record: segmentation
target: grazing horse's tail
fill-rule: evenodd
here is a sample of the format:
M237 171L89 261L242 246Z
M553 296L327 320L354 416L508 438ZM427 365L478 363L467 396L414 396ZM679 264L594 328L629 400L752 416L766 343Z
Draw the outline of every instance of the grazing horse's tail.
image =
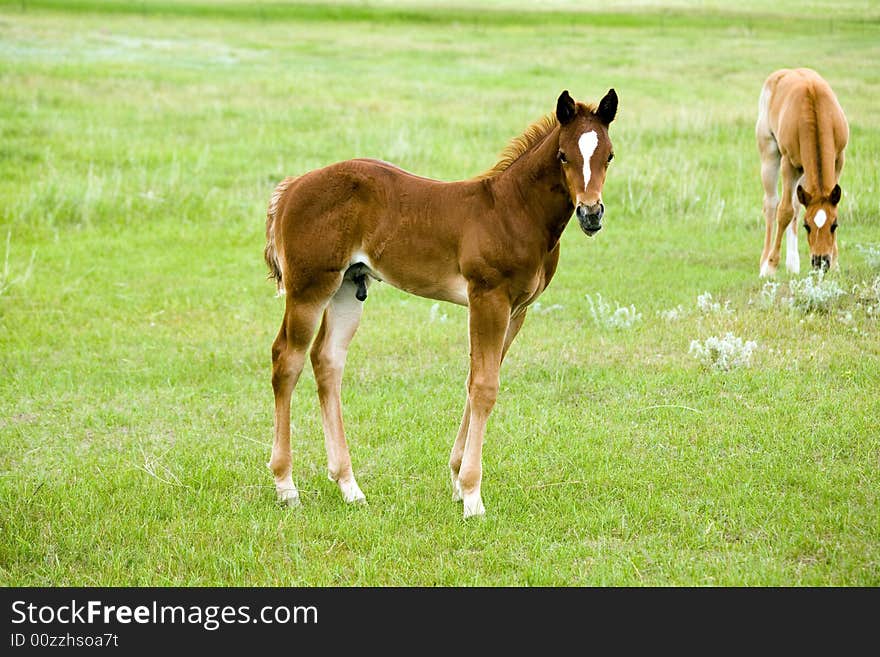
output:
M296 177L287 177L278 184L272 194L267 211L266 230L266 236L267 242L264 251L265 260L269 269L268 278L275 278L279 296L284 295L284 286L282 273L276 249L275 231L278 208L282 197Z

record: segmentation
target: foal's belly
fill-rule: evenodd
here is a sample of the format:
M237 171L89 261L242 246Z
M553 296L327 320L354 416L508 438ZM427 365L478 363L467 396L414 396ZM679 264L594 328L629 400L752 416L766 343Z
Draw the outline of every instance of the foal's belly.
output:
M468 305L467 281L461 275L449 277L443 280L398 280L391 276L384 276L380 274L380 278L391 285L406 292L422 297L440 301L444 301L464 306Z
M372 256L362 251L358 251L351 257L351 265L360 263L367 267L372 277L403 291L425 298L453 303L464 306L468 305L467 280L457 271L457 267L445 266L441 263L428 260L418 261L395 262L385 258Z

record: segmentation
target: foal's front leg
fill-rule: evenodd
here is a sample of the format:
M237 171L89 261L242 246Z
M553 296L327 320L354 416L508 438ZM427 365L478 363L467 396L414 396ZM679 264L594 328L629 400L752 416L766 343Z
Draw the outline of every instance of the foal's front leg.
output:
M459 483L459 474L463 457L470 421L471 410L469 398L465 402L465 407L458 433L452 448L449 463L453 492L452 501L462 501L462 496ZM526 315L526 308L511 317L506 333L501 357L502 363L513 341L519 332L524 322ZM467 381L469 386L470 376Z
M469 294L470 373L468 380L468 400L470 415L458 479L458 485L464 505L463 518L485 514L481 496L482 467L481 463L483 439L488 418L496 401L499 384L499 374L507 331L510 321L510 303L507 294L499 290L477 290L472 287Z
M767 266L766 273L772 275L776 272L780 259L781 243L786 230L792 222L796 222L799 205L794 191L798 183L800 173L787 157L781 157L782 187L781 201L777 207L776 220L776 229L774 242L766 262ZM790 228L794 234L789 240L788 244L793 246L793 254L792 261L786 265L791 269L795 268L794 260L797 256L796 249L796 224ZM799 271L799 258L796 265Z

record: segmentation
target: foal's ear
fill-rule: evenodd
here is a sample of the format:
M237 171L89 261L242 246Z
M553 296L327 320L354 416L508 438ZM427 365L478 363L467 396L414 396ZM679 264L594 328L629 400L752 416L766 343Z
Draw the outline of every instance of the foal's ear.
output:
M796 190L796 194L799 202L804 206L808 206L812 198L810 194L799 184Z
M618 98L615 90L611 88L599 103L596 114L606 125L611 123L615 118L618 106Z
M576 107L574 99L570 96L568 91L565 89L559 97L557 102L556 115L558 120L561 125L565 125L575 118L576 114Z
M842 191L839 185L836 184L831 193L829 199L832 205L838 205L841 198Z

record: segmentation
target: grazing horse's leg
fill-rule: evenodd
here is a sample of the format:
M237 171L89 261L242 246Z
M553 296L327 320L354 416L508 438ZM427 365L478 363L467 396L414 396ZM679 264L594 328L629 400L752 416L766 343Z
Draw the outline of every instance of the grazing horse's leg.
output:
M794 191L801 172L791 163L787 157L781 157L782 187L781 199L776 214L776 230L774 244L766 262L769 268L769 275L775 273L779 263L782 239L786 229L796 218L797 209L795 205L797 202Z
M790 273L798 274L800 270L800 260L797 248L798 238L797 234L798 226L798 216L801 206L797 196L796 192L792 191L791 197L792 211L792 218L785 232L786 240L786 268ZM794 191L800 182L797 172L795 172L795 181L791 187Z
M771 244L779 198L777 190L780 166L780 153L776 141L770 133L769 128L764 127L759 120L757 131L757 136L761 162L761 179L764 190L763 209L766 228L764 244L760 262L760 275L765 276L775 274L775 267L771 268L768 261L771 250Z
M461 501L462 497L458 479L468 431L471 411L469 397L468 397L458 433L452 448L449 464L453 490L453 501ZM526 310L511 318L506 334L501 358L502 362L510 346L517 335L525 320Z
M506 293L499 290L476 291L472 288L469 295L470 372L468 382L468 397L470 408L470 416L458 480L464 507L463 513L465 518L486 513L481 498L482 467L481 463L483 439L487 422L496 400L499 386L499 375L505 339L510 322L510 303Z
M838 155L835 162L835 172L836 176L834 180L839 181L845 161L845 154L842 150ZM838 246L836 238L833 242L831 260L831 269L838 269Z
M459 429L451 451L449 463L453 492L452 497L453 501L462 501L461 491L458 479L468 431L470 418L470 399L466 397L465 407Z
M328 478L338 484L346 502L364 502L365 498L353 475L350 456L344 432L341 401L341 384L348 348L360 321L363 305L356 297L358 286L354 281L345 280L326 308L318 335L310 353L320 402L328 463Z
M274 429L274 439L271 457L268 466L274 476L277 496L280 503L289 506L299 506L299 493L292 480L291 471L290 427L290 410L291 396L304 366L305 355L319 319L328 299L339 285L341 274L311 279L308 289L298 293L288 290L285 311L280 330L272 346L272 359L273 363L272 382L275 400Z
M797 222L798 204L793 202L794 210L794 217L788 227L786 233L786 267L788 271L794 274L798 274L800 270L800 262L798 250Z

